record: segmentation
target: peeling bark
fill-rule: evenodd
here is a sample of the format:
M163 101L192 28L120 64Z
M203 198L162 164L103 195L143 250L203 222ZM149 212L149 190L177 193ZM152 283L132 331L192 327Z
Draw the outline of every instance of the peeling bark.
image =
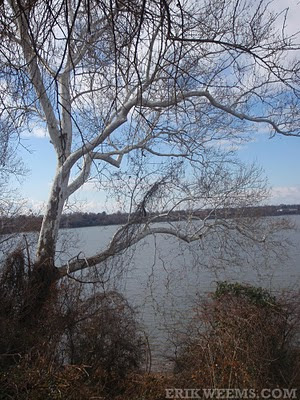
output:
M66 177L62 178L62 173L58 172L55 178L52 188L46 212L44 216L38 242L35 264L41 266L50 266L54 267L55 263L55 257L56 245L61 217L63 209L67 196L67 192L69 173Z

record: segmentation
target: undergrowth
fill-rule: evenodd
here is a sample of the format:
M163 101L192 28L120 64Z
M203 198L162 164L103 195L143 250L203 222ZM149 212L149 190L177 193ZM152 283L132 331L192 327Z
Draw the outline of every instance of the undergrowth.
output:
M0 280L0 399L31 400L82 399L157 400L165 399L167 388L252 388L257 390L268 387L300 388L300 353L299 349L300 329L300 309L298 297L293 296L275 296L265 289L238 283L220 282L211 297L202 300L196 304L194 316L186 334L177 336L177 355L174 360L174 372L166 375L159 373L145 373L143 369L146 347L134 311L122 295L114 291L87 291L80 282L67 278L60 281L49 280L47 274L41 275L39 283L32 267L21 251L15 251L7 260L2 269Z

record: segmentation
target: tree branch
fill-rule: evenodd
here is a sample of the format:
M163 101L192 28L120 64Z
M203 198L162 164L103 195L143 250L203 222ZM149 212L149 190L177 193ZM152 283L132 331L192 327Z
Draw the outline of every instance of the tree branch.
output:
M70 183L67 189L67 193L66 198L68 198L84 184L87 180L90 174L91 166L92 162L92 158L89 154L84 157L84 161L82 169L80 173L74 181Z
M178 104L182 101L195 97L206 97L210 104L226 113L234 116L241 120L245 120L257 123L265 123L271 125L276 132L286 136L292 136L299 137L299 133L294 133L286 131L281 130L277 124L270 119L265 117L254 117L238 112L234 110L230 107L222 104L217 101L208 91L196 91L183 92L178 94L172 98L170 98L167 100L159 100L153 101L145 99L142 99L141 106L147 107L155 109L163 108L167 108Z
M131 237L128 234L128 230L133 227L136 228L137 224L129 223L120 228L115 234L108 248L102 252L94 256L82 259L78 259L68 263L59 268L60 277L66 276L68 274L100 264L110 258L119 255L125 250L144 239L148 236L158 234L165 234L176 237L184 242L189 243L202 239L204 232L203 234L199 233L196 235L185 235L176 230L171 228L161 227L151 228L147 226L139 233Z
M40 71L37 61L37 56L33 49L31 45L31 40L28 31L28 23L23 11L22 9L17 12L18 18L18 25L19 33L21 40L21 45L26 62L30 77L32 83L34 87L39 101L41 105L46 118L49 134L56 151L58 155L60 148L59 135L59 130L57 122L53 108L45 87L43 82L43 78ZM16 8L14 3L12 7Z

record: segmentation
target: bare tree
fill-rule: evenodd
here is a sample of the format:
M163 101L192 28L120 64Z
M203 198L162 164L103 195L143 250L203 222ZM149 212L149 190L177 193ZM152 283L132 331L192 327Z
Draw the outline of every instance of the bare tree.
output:
M57 166L39 238L35 265L53 267L59 225L66 202L89 178L94 170L114 176L116 168L133 191L129 203L132 211L128 223L117 232L106 250L88 259L71 261L60 269L60 276L100 263L150 234L161 233L173 235L187 242L198 240L214 227L237 230L242 234L262 242L266 239L234 221L215 218L215 223L208 223L209 215L201 219L197 211L206 208L217 210L223 207L240 207L259 202L265 196L265 186L256 168L244 169L237 162L230 151L224 151L228 146L248 139L259 125L273 135L299 136L299 62L293 60L293 52L298 50L297 36L286 36L285 13L275 14L269 11L267 3L235 0L194 2L188 1L84 1L80 0L40 1L6 0L1 5L1 115L18 133L37 124L46 128L57 157ZM173 226L152 226L158 219L158 213L166 215L171 211L187 209L189 231ZM131 173L126 170L133 158L139 167Z
M14 187L13 181L19 182L26 173L26 168L16 153L17 144L12 129L4 122L0 120L0 229L1 235L5 230L7 221L12 217L17 215L24 210L25 201L21 197L18 192ZM7 251L6 245L10 249L12 244L11 242L12 235L6 235L0 238L0 252Z

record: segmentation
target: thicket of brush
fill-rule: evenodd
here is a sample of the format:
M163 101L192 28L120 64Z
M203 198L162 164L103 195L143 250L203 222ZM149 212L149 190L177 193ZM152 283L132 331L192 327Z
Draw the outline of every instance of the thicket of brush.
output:
M180 352L175 364L175 369L179 380L184 382L185 387L216 388L254 388L258 390L277 387L286 388L300 386L300 301L299 296L285 295L281 298L273 296L266 289L234 283L220 282L210 300L202 301L197 307L193 322L189 328L189 335L184 337L179 346Z
M267 290L250 286L223 282L218 284L217 288L210 298L200 301L196 306L193 320L186 334L177 337L178 354L174 361L174 373L166 375L142 372L145 353L145 344L133 311L127 302L119 293L113 292L87 294L83 286L74 280L67 279L57 283L44 276L37 285L36 272L28 265L21 251L15 251L7 260L2 269L0 281L0 399L30 400L81 399L94 398L128 400L148 399L155 400L166 399L166 388L252 388L256 389L280 387L300 388L300 309L298 297L292 296L273 297Z
M79 282L69 279L59 282L48 280L48 276L43 276L37 285L36 271L28 265L21 251L15 251L7 260L1 273L0 286L0 399L87 399L93 396L113 396L122 392L123 382L132 371L138 371L143 361L145 347L143 338L135 319L135 313L123 296L116 292L87 293L84 286Z

